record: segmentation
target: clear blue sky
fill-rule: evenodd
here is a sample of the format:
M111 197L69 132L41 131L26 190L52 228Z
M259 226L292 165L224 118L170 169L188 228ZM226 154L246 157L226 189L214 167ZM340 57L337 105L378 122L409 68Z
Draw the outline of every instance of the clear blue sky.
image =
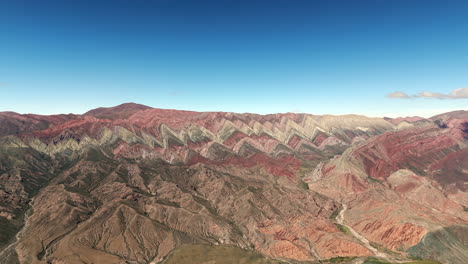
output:
M367 1L298 1L290 0L249 1L229 0L206 1L150 0L76 1L0 0L0 111L8 110L23 113L82 113L92 108L130 102L142 103L153 107L209 111L225 111L267 113L284 112L304 112L316 114L332 114L355 113L377 116L388 115L424 115L456 109L467 109L468 99L431 99L423 98L397 99L384 96L398 90L411 96L423 91L448 94L454 89L468 87L468 1L379 0Z

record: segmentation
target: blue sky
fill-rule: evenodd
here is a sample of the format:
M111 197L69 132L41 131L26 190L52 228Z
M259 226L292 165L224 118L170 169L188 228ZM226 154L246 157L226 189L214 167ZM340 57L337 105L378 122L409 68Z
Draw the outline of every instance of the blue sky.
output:
M84 1L48 1L0 0L0 111L32 112L45 114L60 113L82 113L98 106L111 106L126 102L136 102L155 107L207 111L226 111L263 113L290 112L303 112L315 114L337 114L354 113L375 116L399 116L420 115L427 116L456 109L468 109L468 99L449 96L435 97L417 96L420 92L448 95L455 89L468 87L468 1L399 1L395 0L353 1L296 1L292 0L248 1L223 0L213 1L142 0ZM386 96L397 91L406 94L409 98L391 98Z

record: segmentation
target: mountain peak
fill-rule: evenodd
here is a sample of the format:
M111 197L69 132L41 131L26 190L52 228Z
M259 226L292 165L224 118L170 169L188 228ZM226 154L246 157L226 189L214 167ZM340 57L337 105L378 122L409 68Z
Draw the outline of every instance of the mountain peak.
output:
M140 104L129 102L131 103L125 103L112 107L100 107L89 111L83 114L85 116L92 116L101 119L109 119L113 120L118 119L124 119L129 117L135 113L143 110L152 109L151 107Z

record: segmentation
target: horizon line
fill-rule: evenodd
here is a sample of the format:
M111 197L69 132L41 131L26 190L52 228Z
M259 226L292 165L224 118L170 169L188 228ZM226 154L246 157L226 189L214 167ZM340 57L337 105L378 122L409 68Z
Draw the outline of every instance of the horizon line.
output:
M245 114L249 114L265 116L268 115L272 115L299 114L321 116L347 116L351 115L358 116L362 116L372 118L393 118L391 119L400 118L419 117L429 119L435 116L442 114L459 111L468 111L468 108L442 109L438 109L441 110L438 114L426 116L417 114L401 115L395 113L391 114L377 115L361 113L357 113L321 114L315 114L301 111L281 112L266 113L244 112L225 111L219 110L214 111L210 110L206 111L201 111L184 109L166 108L160 108L134 102L127 102L111 106L102 106L89 109L82 113L75 113L71 112L67 113L63 112L59 113L50 113L46 114L44 113L20 112L9 110L0 111L0 113L13 113L21 115L36 115L43 116L66 115L73 115L82 116L91 111L99 109L108 109L126 105L135 105L139 106L148 107L148 109L154 109L174 111L179 111L201 113L222 113ZM141 111L145 109L139 110Z

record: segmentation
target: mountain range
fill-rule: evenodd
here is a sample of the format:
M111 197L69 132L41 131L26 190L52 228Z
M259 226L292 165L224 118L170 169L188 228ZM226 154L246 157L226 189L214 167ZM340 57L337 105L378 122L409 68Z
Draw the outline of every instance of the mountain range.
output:
M166 263L445 263L449 264L468 263L468 111L449 112L432 117L374 118L357 115L332 116L288 113L264 115L221 112L200 112L160 109L132 103L126 103L115 107L94 109L81 115L41 115L0 112L0 263Z

